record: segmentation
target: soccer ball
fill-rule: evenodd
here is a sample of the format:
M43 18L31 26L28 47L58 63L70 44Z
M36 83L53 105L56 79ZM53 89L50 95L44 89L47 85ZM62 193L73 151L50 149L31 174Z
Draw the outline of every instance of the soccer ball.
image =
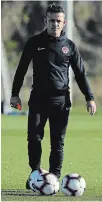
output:
M78 174L76 173L73 173L69 174L63 177L61 184L61 190L65 195L72 196L82 196L84 192L86 187L86 183L84 178Z
M59 183L58 179L54 174L47 172L45 173L41 173L32 178L32 174L30 178L32 182L30 182L30 187L33 191L38 193L38 195L52 195L58 192L59 190Z
M28 180L30 189L35 192L39 194L39 193L36 189L34 184L36 183L36 179L40 176L39 175L43 173L44 175L44 173L48 173L48 171L41 168L40 169L33 171L30 175Z

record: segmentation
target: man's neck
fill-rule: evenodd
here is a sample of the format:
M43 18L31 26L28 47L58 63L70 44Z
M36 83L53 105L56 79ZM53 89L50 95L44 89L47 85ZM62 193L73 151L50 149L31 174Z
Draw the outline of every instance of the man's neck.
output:
M57 35L53 35L48 32L48 31L47 29L47 33L50 37L55 38L59 38L61 35L62 31Z

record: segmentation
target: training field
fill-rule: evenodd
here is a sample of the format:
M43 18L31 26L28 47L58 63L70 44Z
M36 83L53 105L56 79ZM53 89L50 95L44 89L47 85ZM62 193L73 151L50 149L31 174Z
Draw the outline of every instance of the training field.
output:
M80 201L78 200L85 201L102 201L102 109L98 109L96 115L92 117L88 115L85 108L73 108L70 115L69 124L65 140L65 144L64 151L65 152L61 180L64 175L73 172L77 172L85 178L87 186L86 190L83 196L79 197L69 197L65 196L60 192L54 196L34 196L33 192L25 190L25 183L27 179L30 172L30 169L28 165L27 142L27 137L26 133L27 127L27 116L1 116L2 125L1 123L2 128L1 147L1 158L2 162L1 167L1 185L2 191L1 200L4 201L69 201L73 200ZM49 144L49 128L47 122L45 129L45 136L42 142L43 153L42 156L42 163L41 167L47 170L48 169L49 153L50 149Z

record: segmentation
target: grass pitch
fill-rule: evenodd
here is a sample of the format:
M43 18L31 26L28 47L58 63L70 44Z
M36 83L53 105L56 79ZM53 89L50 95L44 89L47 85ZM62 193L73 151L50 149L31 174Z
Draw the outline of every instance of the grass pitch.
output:
M1 139L1 158L2 162L1 167L1 186L2 190L1 199L3 201L76 201L102 201L102 109L99 110L95 116L92 117L88 115L84 108L74 108L74 106L70 114L69 124L65 140L64 155L64 159L62 173L60 181L64 175L69 173L76 172L83 176L85 178L87 186L86 190L83 196L79 197L70 197L64 196L64 194L60 192L53 196L34 196L34 192L25 190L25 183L27 179L30 172L30 169L28 165L27 142L27 137L26 133L27 129L27 116L2 116L1 119L2 134ZM47 122L45 129L45 134L44 138L42 142L42 148L43 150L41 167L48 170L49 166L48 162L49 162L50 143L49 136L49 126Z

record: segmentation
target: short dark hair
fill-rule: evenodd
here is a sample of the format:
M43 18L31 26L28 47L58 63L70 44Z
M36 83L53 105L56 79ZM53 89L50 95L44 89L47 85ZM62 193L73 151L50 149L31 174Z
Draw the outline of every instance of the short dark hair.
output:
M64 10L59 4L52 2L54 3L49 4L49 5L46 11L46 15L48 12L52 13L56 13L61 12L65 14Z

